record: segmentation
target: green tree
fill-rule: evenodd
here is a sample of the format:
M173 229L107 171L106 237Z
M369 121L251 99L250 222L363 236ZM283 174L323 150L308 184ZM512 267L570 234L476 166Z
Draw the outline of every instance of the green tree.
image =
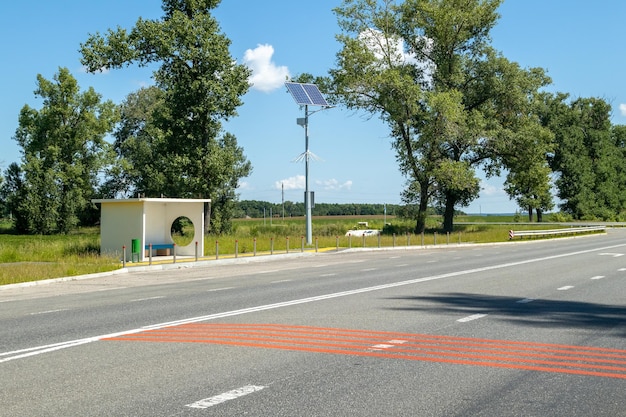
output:
M552 170L557 173L556 185L558 192L558 197L562 200L561 209L576 219L594 219L613 220L621 211L623 198L618 179L618 174L623 163L622 154L611 134L610 112L612 107L605 101L597 98L578 98L570 103L566 102L568 96L563 93L554 97L549 116L549 125L555 133L556 148L551 163Z
M210 13L220 2L215 0L163 0L165 16L159 20L139 19L130 31L120 28L109 30L105 36L94 34L81 46L82 62L90 72L94 72L104 68L120 68L130 64L146 65L160 62L160 66L154 73L155 84L162 92L162 105L158 105L158 114L151 113L151 122L162 137L157 139L159 148L151 151L161 159L154 167L156 171L145 180L158 179L156 193L180 197L207 197L213 199L213 217L207 209L207 229L211 223L214 233L228 230L237 181L251 172L251 166L237 145L234 136L222 132L222 121L235 116L237 107L241 105L241 96L247 92L249 71L245 66L236 64L229 52L230 41L220 30L218 23Z
M521 93L532 94L549 81L540 69L525 70L505 59L490 46L489 32L498 20L497 10L502 0L406 0L399 4L390 0L344 0L343 5L335 10L343 33L338 36L343 48L338 54L337 67L331 71L335 99L348 107L379 115L389 126L401 172L407 177L407 187L403 195L405 202L417 204L416 233L424 230L429 201L435 196L444 206L444 230L452 231L455 206L466 205L479 195L474 171L482 164L492 173L498 172L503 161L497 154L516 125L507 123L503 113L512 115L524 112L529 100Z
M24 232L47 234L56 232L67 233L79 223L81 216L90 208L90 199L94 197L102 170L110 161L109 145L104 139L117 120L116 106L110 101L101 102L101 96L91 88L81 93L77 83L67 68L60 68L53 81L37 75L38 87L34 93L44 101L40 111L26 105L21 110L15 138L22 150L23 158L21 167L12 166L9 170L11 197L11 207L14 212L17 229Z

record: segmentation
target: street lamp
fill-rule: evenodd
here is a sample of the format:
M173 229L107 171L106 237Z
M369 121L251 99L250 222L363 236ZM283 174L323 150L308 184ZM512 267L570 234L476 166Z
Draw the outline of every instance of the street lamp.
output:
M306 219L306 239L307 245L312 245L312 229L311 220L312 200L309 185L309 160L314 156L309 149L308 122L308 117L316 112L332 107L327 102L315 84L303 83L286 82L285 85L298 105L304 106L305 112L305 118L297 118L297 124L304 127L305 133L305 152L298 157L297 160L305 159L305 195L304 199ZM318 106L323 107L319 110L309 112L309 106Z

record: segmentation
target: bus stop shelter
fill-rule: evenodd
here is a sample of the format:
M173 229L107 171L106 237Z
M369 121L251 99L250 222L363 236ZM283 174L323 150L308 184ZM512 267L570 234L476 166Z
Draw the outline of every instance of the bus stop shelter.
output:
M197 253L202 256L204 252L204 241L203 237L205 214L205 203L210 204L210 199L143 198L131 198L129 199L93 199L92 203L101 205L101 254L112 255L122 259L123 246L126 248L125 259L129 261L144 261L148 255L146 250L151 244L155 248L173 248L174 244L171 232L173 223L180 217L187 217L193 224L194 235L190 244L183 246L176 246L176 255L193 256Z

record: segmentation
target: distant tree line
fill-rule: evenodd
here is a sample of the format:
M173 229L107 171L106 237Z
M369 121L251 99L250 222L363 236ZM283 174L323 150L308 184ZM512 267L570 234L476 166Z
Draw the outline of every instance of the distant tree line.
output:
M311 214L315 216L360 216L382 215L386 214L392 216L400 215L406 212L406 206L390 204L376 204L364 203L360 204L350 203L342 204L332 203L316 203ZM284 204L252 200L238 201L234 212L236 217L241 218L260 218L279 217L291 217L305 216L305 208L303 202L297 202L285 201Z

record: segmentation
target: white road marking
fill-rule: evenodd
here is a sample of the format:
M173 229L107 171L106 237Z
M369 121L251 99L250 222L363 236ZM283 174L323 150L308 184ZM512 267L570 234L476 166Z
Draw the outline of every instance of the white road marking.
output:
M165 296L156 296L154 297L142 298L130 300L130 302L136 302L147 301L152 300L165 298Z
M47 314L64 311L68 311L70 309L63 308L65 309L59 309L44 311L40 312L30 313L30 315L38 315Z
M617 270L620 271L622 271L620 272L626 271L626 268L621 268Z
M361 272L365 272L374 271L378 269L376 268L365 268L367 269L362 269Z
M535 299L529 298L524 298L526 299L518 300L517 303L521 303L521 304L525 303L529 303L535 301Z
M219 404L223 403L227 401L236 399L243 396L259 391L265 388L264 386L249 385L237 389L226 392L216 396L211 397L186 405L186 407L194 408L199 409L206 409Z
M593 277L589 278L592 280L597 280L605 278L605 276L595 276Z
M214 292L223 291L235 288L236 287L221 287L223 288L219 288L207 290L207 292Z
M461 322L463 323L479 319L484 317L488 315L486 314L474 314L457 320L457 322Z
M394 266L398 267L405 267L410 265L408 264L399 264Z
M391 340L386 343L380 344L379 344L371 346L370 350L382 350L392 348L397 346L409 342L406 340Z
M114 290L125 289L128 287L113 287L109 288L103 288L95 291L109 291Z
M562 286L564 287L557 288L557 290L562 291L568 290L574 288L574 286Z
M327 273L325 274L321 274L320 277L328 277L335 276L338 274L334 273Z
M293 280L289 279L285 279L281 280L278 280L270 282L272 284L279 283L290 282Z
M619 257L624 256L624 254L622 253L601 253L598 255L603 256Z
M267 271L262 271L256 273L258 274L265 274L277 272L279 270L265 270Z
M372 349L377 350L381 350L391 348L395 346L396 345L390 344L377 344L379 345L374 345L373 344Z
M513 267L567 257L625 246L626 243L607 247L566 253L562 254L530 259L459 271L374 286L294 300L224 312L146 326L139 328L102 335L47 345L33 347L7 352L0 352L0 364L11 360L20 359L45 353L98 341L103 339L117 337L142 332L146 330L154 330L186 324L196 323L286 307L325 300L360 294L426 282Z

